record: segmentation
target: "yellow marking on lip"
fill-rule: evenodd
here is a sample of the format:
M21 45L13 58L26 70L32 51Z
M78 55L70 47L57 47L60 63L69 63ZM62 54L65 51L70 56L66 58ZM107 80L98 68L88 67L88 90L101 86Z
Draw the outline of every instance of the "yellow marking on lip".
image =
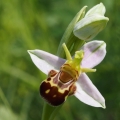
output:
M45 83L50 83L51 87L57 87L58 88L58 92L63 93L65 92L65 90L69 90L69 88L70 86L67 87L63 89L59 89L59 87L57 86L57 84L53 83L53 79L51 79L51 81L44 81ZM49 89L45 91L46 94L48 94L49 92L48 90L51 90ZM48 92L47 91L48 91ZM47 92L47 93L46 92Z
M67 90L68 91L69 90L71 85L72 85L72 81L70 84L70 85L63 89L60 88L57 84L53 82L53 80L58 74L58 73L53 77L49 77L52 79L49 81L47 81L47 79L43 82L48 83L52 86L50 87L54 87L58 88L58 92L62 94L65 94L63 93ZM50 92L48 88L45 92L47 94ZM60 80L59 82L61 82ZM53 94L53 96L54 96L54 95Z
M53 95L53 97L56 97L58 95Z
M50 92L50 89L49 89L44 92L47 94Z

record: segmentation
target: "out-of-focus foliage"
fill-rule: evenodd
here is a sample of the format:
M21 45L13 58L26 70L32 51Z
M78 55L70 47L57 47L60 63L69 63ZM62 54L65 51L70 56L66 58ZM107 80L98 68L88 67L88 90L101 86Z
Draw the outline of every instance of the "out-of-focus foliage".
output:
M82 103L74 97L70 97L56 116L55 120L120 120L120 71L119 73L120 65L120 4L120 0L101 0L103 1L95 0L56 0L0 0L0 120L40 120L42 112L43 105L43 101L39 94L39 84L46 76L38 70L32 62L27 52L28 49L40 49L56 54L58 45L63 34L67 26L74 16L84 5L88 5L88 9L101 2L103 2L107 9L106 16L108 16L110 20L107 26L96 38L103 40L107 43L107 55L103 62L97 67L97 73L90 73L89 75L91 79L104 96L106 100L106 104L107 108L105 110L101 108L96 108L86 105Z

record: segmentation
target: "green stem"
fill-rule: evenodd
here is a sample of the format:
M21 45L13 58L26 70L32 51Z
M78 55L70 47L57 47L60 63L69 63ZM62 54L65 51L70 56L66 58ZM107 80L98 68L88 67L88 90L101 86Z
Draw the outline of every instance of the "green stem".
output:
M54 109L53 107L49 105L45 102L44 101L44 106L42 116L42 120L49 120L50 116Z
M80 50L80 49L85 43L85 41L83 40L78 39L80 38L76 38L74 41L71 51L70 50L71 55L74 55L76 51Z
M81 40L75 36L74 36L73 32L70 36L69 40L70 41L65 43L67 47L70 52L71 56L73 56L77 50L81 50L80 49L83 45L85 42L84 40ZM59 56L63 58L66 58L66 55L64 50L61 45L61 49L58 50L60 50L59 54L56 54Z
M40 120L53 120L59 110L62 106L63 105L57 106L59 107L54 107L50 105L45 102L44 105L42 116L42 119Z
M54 118L61 108L63 104L61 105L57 107L56 106L52 114L51 115L50 119L48 120L53 120Z
M67 28L62 38L58 48L57 55L63 58L65 57L63 51L64 53L62 46L62 45L64 42L70 51L69 46L70 46L71 48L72 44L73 41L71 41L71 37L73 37L73 30L75 25L78 21L84 17L85 11L87 6L84 6L76 15L70 23Z

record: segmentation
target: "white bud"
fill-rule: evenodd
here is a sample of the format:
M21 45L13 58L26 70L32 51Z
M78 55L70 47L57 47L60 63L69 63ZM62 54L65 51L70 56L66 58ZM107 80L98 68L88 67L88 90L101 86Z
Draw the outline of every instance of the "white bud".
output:
M105 8L103 4L101 3L97 5L90 9L86 14L84 18L77 22L74 28L73 32L75 36L82 40L90 40L94 38L99 32L103 30L107 23L109 19L110 18L108 18L104 16L105 10Z

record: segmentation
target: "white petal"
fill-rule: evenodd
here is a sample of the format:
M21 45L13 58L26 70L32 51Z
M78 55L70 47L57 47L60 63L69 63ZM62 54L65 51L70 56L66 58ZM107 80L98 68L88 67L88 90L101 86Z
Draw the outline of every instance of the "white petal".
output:
M30 55L33 62L43 73L48 74L49 71L53 69L55 70L59 70L62 65L63 65L66 60L58 57L54 55L44 51L40 50L28 50L28 52Z
M84 57L82 61L81 66L87 68L92 68L100 63L104 58L106 54L106 43L104 41L100 41L94 40L96 41L92 41L87 43L82 47L84 48L82 48L85 53L84 52Z
M86 14L85 16L86 16L93 14L97 14L95 13L102 15L104 15L106 10L104 5L102 4L104 3L99 3L101 4L98 4L90 9Z
M77 88L75 95L78 99L86 104L96 107L101 107L105 108L105 101L103 97L97 89L93 84L86 74L84 73L82 73L79 79L76 84Z

